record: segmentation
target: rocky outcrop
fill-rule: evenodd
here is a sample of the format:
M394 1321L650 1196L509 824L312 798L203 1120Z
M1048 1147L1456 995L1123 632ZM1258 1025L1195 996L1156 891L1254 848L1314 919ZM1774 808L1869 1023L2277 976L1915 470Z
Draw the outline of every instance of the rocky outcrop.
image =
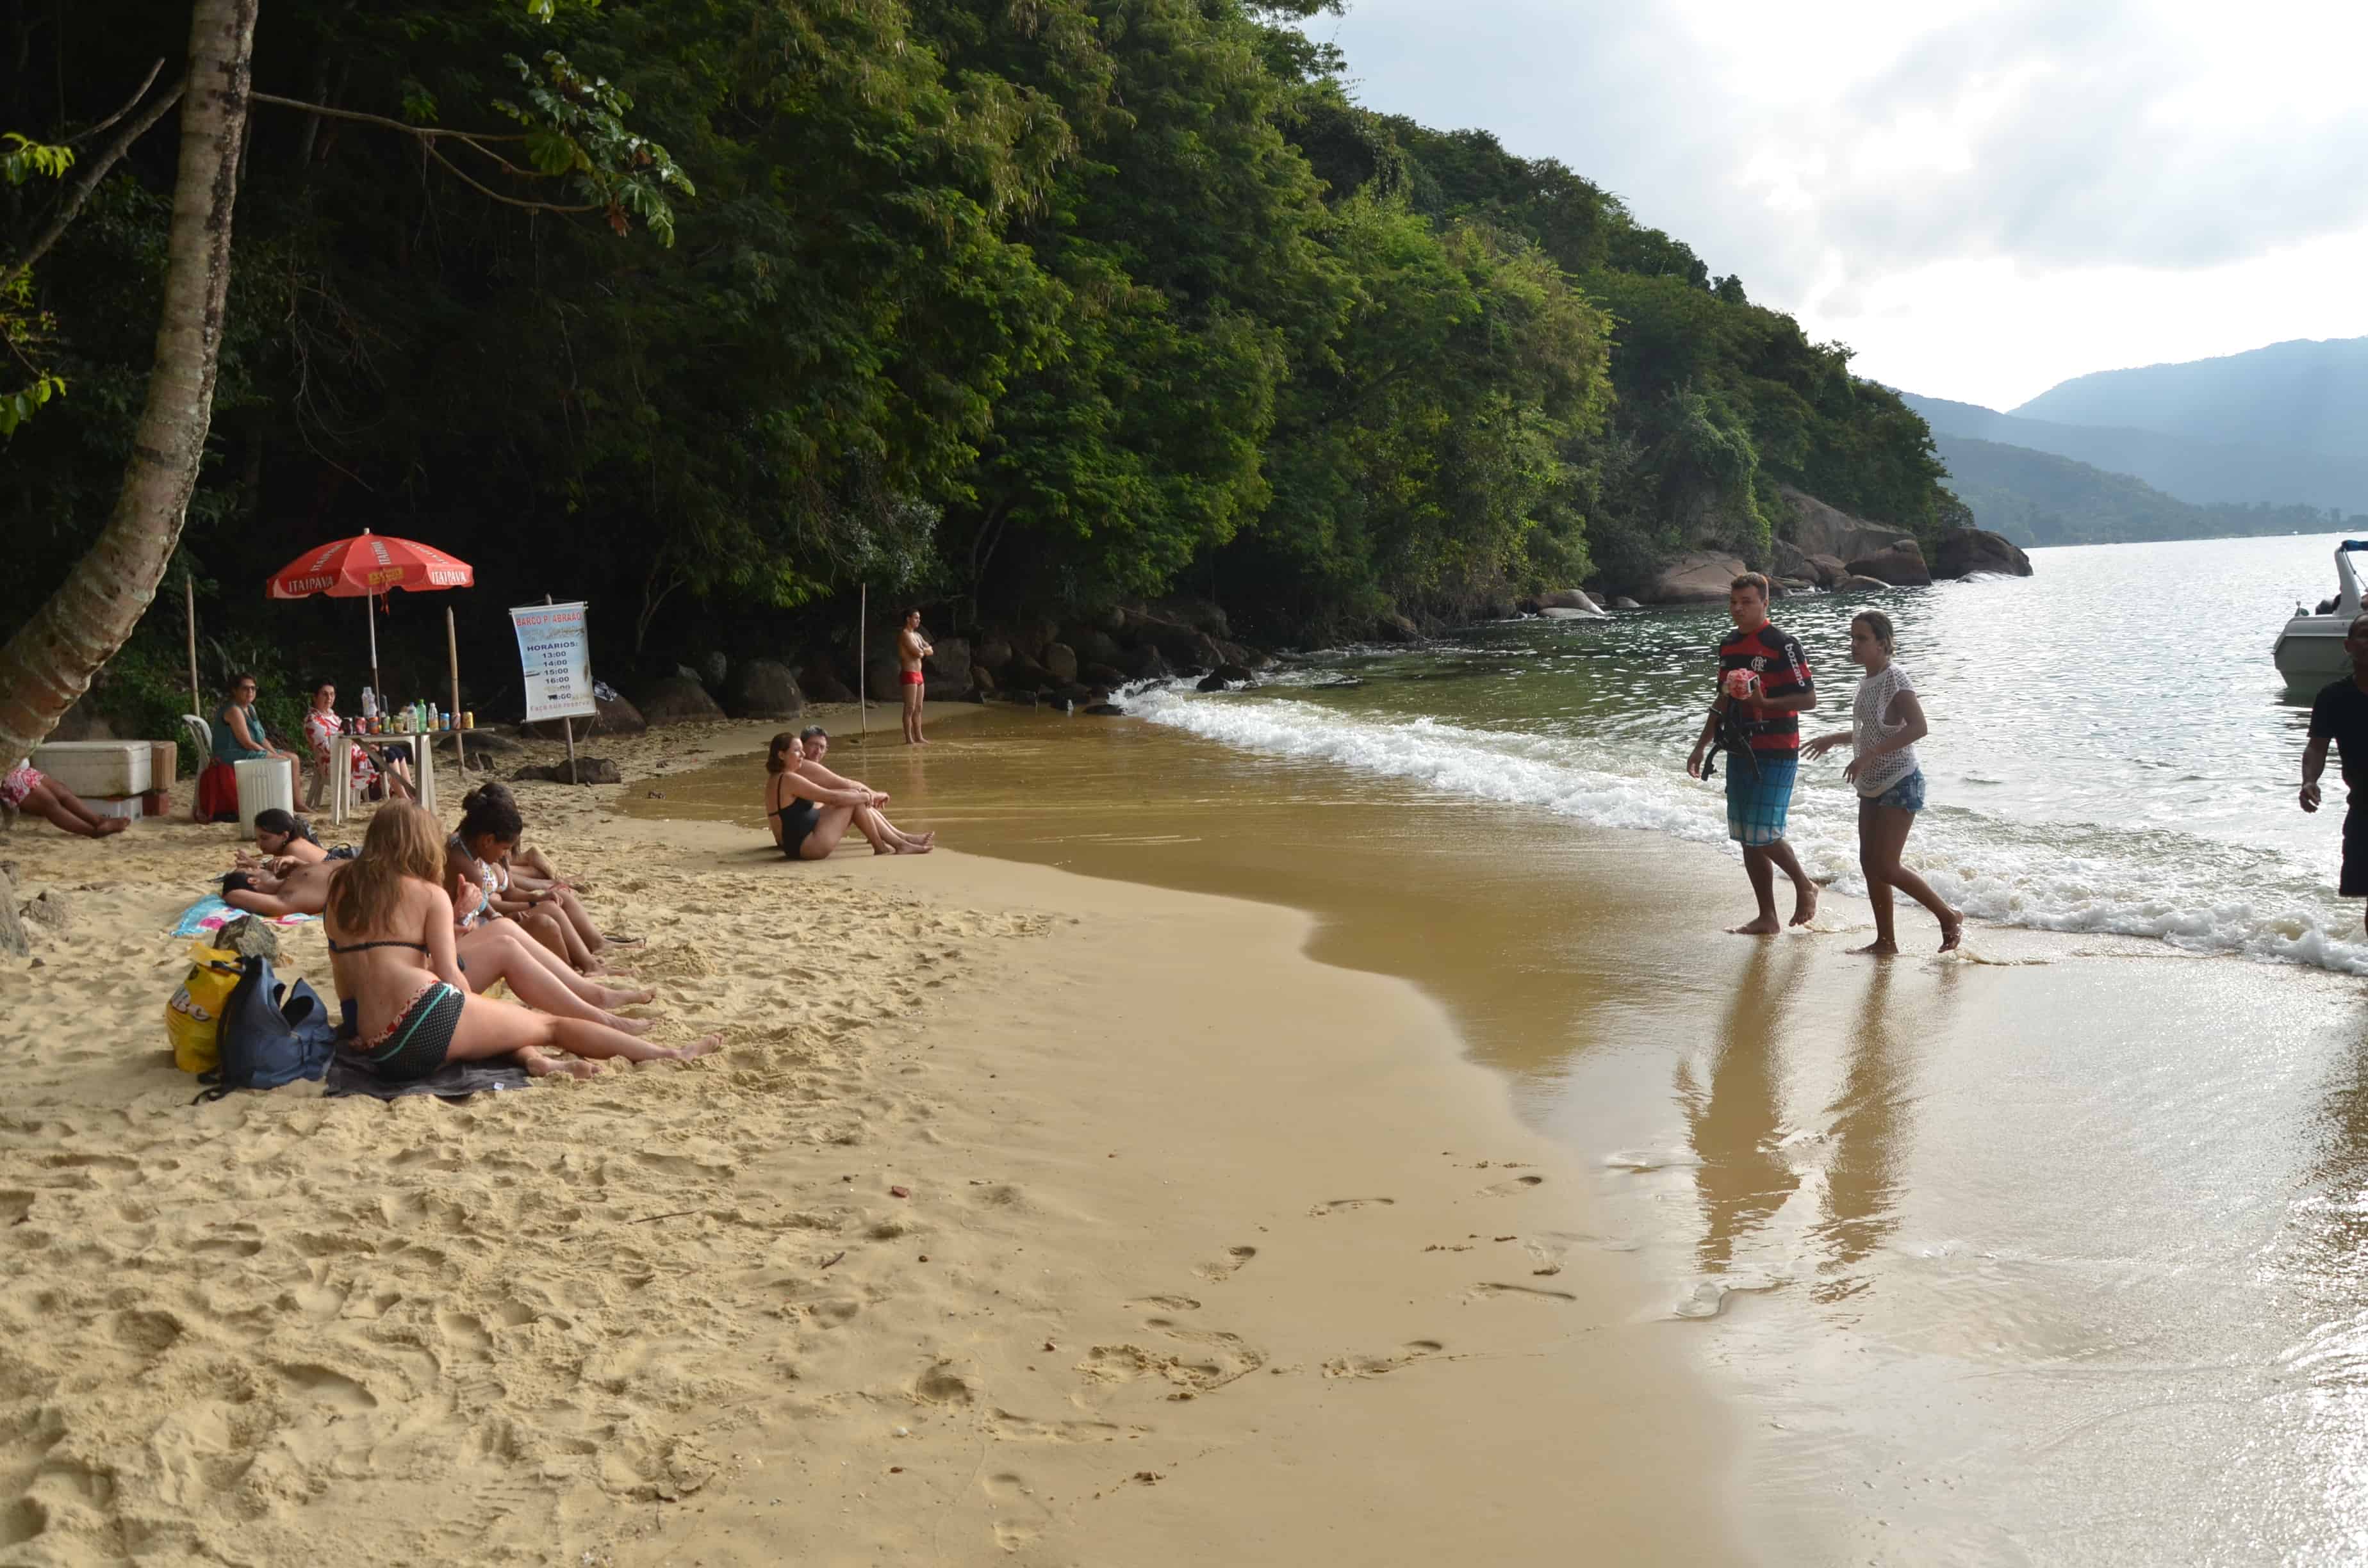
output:
M1919 549L1912 540L1901 540L1889 548L1850 561L1850 574L1873 579L1895 587L1926 586L1931 583L1931 574Z
M1610 608L1616 610L1635 610L1644 608L1634 599L1622 596L1612 598L1610 603Z
M1734 579L1748 569L1739 557L1714 551L1686 551L1666 565L1645 595L1649 602L1660 605L1724 603L1726 599Z
M857 700L857 693L848 686L828 667L809 670L801 679L802 687L813 701L825 703L849 703Z
M1064 643L1053 642L1045 645L1040 656L1042 666L1057 681L1064 683L1075 682L1079 671L1079 660L1075 650Z
M1834 585L1832 591L1836 593L1884 592L1889 590L1890 585L1874 578L1845 573Z
M734 674L730 689L730 711L734 717L743 719L794 719L805 709L805 695L788 666L771 660L757 659L745 662Z
M1791 515L1778 519L1776 532L1808 556L1830 555L1844 562L1877 554L1911 537L1913 531L1858 518L1793 488L1779 485L1779 493Z
M677 676L653 680L639 691L634 703L648 727L660 727L675 723L721 720L726 715L699 681Z
M2031 576L2032 569L2028 556L2021 549L1997 533L1964 527L1948 530L1941 536L1936 551L1936 574L1942 578L1960 578L1980 574Z

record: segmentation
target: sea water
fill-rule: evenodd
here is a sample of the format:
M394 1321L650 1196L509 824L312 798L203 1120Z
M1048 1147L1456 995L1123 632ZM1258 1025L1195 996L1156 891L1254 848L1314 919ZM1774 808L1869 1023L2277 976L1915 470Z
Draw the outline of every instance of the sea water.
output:
M1802 732L1846 730L1858 669L1846 661L1849 618L1870 607L1890 615L1932 731L1918 746L1930 797L1906 857L1942 894L1987 923L2157 937L2180 947L2368 973L2359 908L2336 897L2343 788L2331 769L2325 810L2305 816L2296 800L2308 708L2286 694L2270 653L2294 604L2332 591L2335 535L2035 550L2032 576L1943 583L1923 590L1780 598L1773 618L1804 644L1822 699ZM1588 824L1725 843L1722 786L1688 778L1683 765L1713 690L1715 642L1730 629L1723 608L1623 613L1604 620L1529 619L1473 627L1418 649L1349 648L1322 653L1269 676L1257 689L1216 695L1161 685L1126 697L1133 713L1247 752L1386 776L1453 796L1542 807ZM1812 874L1858 893L1855 795L1841 779L1848 744L1803 768L1789 837Z

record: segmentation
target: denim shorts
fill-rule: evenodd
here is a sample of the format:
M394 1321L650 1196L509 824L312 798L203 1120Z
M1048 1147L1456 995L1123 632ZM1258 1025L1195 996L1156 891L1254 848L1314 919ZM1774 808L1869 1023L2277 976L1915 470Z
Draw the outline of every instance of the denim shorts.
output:
M1922 811L1926 803L1926 782L1919 767L1878 796L1870 798L1874 804L1912 812Z

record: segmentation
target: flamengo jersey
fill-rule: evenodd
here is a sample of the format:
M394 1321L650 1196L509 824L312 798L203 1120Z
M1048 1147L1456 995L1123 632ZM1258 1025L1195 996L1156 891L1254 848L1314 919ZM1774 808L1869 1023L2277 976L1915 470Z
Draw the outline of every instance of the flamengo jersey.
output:
M1801 643L1770 621L1753 633L1734 632L1719 646L1720 681L1730 671L1748 668L1760 676L1763 697L1779 699L1814 691L1812 677ZM1757 753L1797 754L1800 744L1798 715L1787 712L1744 723L1751 748Z

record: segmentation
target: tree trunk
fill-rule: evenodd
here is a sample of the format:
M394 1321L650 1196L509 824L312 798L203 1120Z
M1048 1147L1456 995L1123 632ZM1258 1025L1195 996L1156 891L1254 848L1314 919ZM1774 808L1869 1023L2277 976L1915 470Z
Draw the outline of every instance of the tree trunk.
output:
M228 285L237 167L247 114L251 51L259 0L194 0L188 77L181 106L181 143L155 358L120 496L105 529L63 585L0 651L0 771L24 756L46 736L132 632L156 591L181 531L207 440Z
M12 880L6 867L0 865L0 954L20 957L28 956L29 945L18 914Z

